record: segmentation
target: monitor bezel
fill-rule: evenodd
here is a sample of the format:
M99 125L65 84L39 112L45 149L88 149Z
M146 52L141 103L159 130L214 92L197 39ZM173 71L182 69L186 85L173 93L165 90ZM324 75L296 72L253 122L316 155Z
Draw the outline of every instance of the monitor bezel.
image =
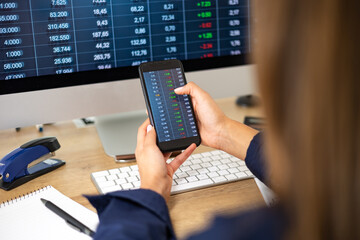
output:
M0 80L0 95L13 94L17 93L52 89L77 86L117 81L138 78L138 66L131 66L129 67L122 67L105 70L98 70L77 72L68 74L52 75L29 77L21 79L5 80ZM219 68L237 66L248 64L251 64L248 59L249 55L248 52L240 55L212 57L214 58L182 60L185 72L214 69Z

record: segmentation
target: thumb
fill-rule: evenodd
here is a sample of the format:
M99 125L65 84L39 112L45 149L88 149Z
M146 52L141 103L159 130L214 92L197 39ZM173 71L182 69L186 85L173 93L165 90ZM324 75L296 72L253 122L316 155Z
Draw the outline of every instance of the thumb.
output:
M197 85L191 82L182 87L177 88L174 90L176 94L181 95L192 95L193 91L197 88Z
M145 144L154 145L156 145L156 133L154 129L151 125L148 125L147 128L147 133L145 139Z

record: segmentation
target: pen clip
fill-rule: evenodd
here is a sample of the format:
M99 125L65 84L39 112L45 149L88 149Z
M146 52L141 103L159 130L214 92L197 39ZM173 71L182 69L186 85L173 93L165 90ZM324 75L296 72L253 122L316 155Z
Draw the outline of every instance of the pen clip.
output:
M70 221L69 220L65 220L66 223L71 227L76 230L80 232L82 232L87 235L91 237L93 237L94 233L94 232L86 228L82 229L77 226Z

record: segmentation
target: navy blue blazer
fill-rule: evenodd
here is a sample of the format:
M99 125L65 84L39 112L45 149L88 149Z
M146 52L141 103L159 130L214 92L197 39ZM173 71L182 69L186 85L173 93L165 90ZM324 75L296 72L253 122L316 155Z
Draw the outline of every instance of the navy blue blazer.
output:
M165 240L176 239L166 203L162 196L153 191L144 189L139 190L119 191L100 196L88 196L89 201L97 210L100 222L95 235L94 239L110 240L121 239L139 239L143 240L148 239ZM224 217L216 217L210 227L205 231L192 236L188 239L194 240L231 239L280 239L283 234L285 226L284 217L279 207L263 208L250 210L236 215ZM257 134L253 139L247 151L247 155L245 161L247 166L257 178L264 182L265 178L265 167L262 155L262 151L261 134Z

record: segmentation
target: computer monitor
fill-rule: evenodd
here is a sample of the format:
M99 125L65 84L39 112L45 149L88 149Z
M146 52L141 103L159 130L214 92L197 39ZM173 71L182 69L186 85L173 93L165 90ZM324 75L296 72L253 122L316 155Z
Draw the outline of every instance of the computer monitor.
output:
M252 68L248 66L247 57L251 50L250 37L250 0L220 0L198 1L174 0L164 1L126 0L52 0L46 1L30 0L26 1L14 0L5 0L0 3L0 129L5 129L91 116L98 116L118 113L127 120L130 115L139 116L138 110L143 114L145 108L136 66L143 62L176 58L182 60L188 79L197 83L214 97L224 97L250 93L254 92ZM114 137L123 139L136 138L133 133L122 134L114 130L112 124L106 124L111 127L104 131L116 133ZM103 119L99 118L99 122L120 122L111 117ZM133 149L126 147L121 153L132 153ZM115 149L121 149L120 143L115 143ZM134 126L125 128L137 132ZM106 142L100 132L101 141ZM107 151L111 156L117 154ZM125 126L124 120L119 124Z

